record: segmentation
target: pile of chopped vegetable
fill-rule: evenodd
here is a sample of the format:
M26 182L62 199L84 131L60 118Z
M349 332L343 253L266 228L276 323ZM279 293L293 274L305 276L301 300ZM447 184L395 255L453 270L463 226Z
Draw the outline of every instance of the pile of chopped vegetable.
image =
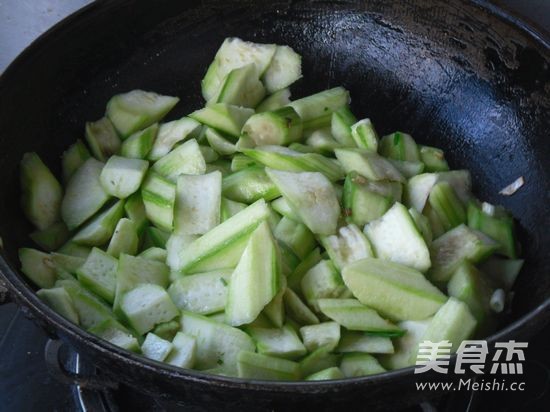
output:
M19 253L23 271L39 289L38 296L59 314L113 344L157 361L220 375L276 380L323 380L374 374L414 364L420 340L451 340L454 351L467 337L487 335L494 327L497 315L522 265L513 232L513 220L504 209L476 200L471 192L471 179L468 170L450 170L441 149L417 144L409 134L397 132L379 138L370 119L357 119L350 109L349 91L339 86L291 102L289 86L301 77L301 57L288 46L252 43L229 37L223 42L201 84L206 106L178 120L162 121L180 99L137 89L110 98L104 118L85 124L85 142L78 140L62 154L62 178L55 177L35 152L25 154L21 163L22 204L27 217L37 229L29 236L41 250L23 247Z

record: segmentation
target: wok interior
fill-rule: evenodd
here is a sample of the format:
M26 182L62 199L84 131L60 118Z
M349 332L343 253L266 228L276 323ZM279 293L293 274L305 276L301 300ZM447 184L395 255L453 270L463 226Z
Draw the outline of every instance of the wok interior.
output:
M199 82L223 39L231 35L254 41L287 44L303 55L304 78L292 90L297 97L341 84L352 92L352 110L360 117L369 117L381 135L398 130L411 133L418 142L443 148L452 168L468 168L472 173L475 194L487 201L503 205L515 215L526 263L517 283L512 313L508 321L518 318L542 303L550 294L550 242L550 145L548 139L549 79L548 50L524 33L482 13L476 5L422 0L413 6L376 1L338 3L313 3L266 4L242 2L189 2L167 1L129 6L124 2L103 6L100 12L82 15L79 23L62 28L18 62L17 70L8 71L0 83L0 180L0 232L11 267L18 268L17 248L31 243L27 236L31 229L19 208L18 165L24 151L36 151L58 173L61 153L74 139L83 137L84 122L102 117L107 99L116 93L138 88L181 97L181 102L168 118L178 118L203 105ZM499 196L498 191L522 175L527 183L512 197Z

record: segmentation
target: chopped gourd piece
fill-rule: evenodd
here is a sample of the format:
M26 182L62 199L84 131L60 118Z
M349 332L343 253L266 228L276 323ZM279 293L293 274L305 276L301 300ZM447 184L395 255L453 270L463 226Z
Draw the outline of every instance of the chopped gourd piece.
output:
M23 211L28 220L36 227L40 230L44 230L51 226L59 220L63 193L63 189L58 181L36 153L25 153L21 161L20 170L21 189L22 193L21 202Z
M118 156L111 156L108 160L102 170L100 177L100 182L107 193L112 196L123 199L126 198L138 190L144 178L149 165L147 161L139 159L126 158Z
M86 122L85 136L94 157L100 161L104 161L119 151L121 146L121 141L112 123L106 116L94 122Z
M340 206L334 188L326 177L322 174L318 172L302 172L300 173L280 171L272 169L265 169L268 175L279 189L285 199L307 227L315 234L328 235L335 233L340 212Z
M447 298L441 291L430 283L422 274L416 270L400 264L376 259L366 258L346 266L342 272L342 276L346 285L360 302L376 310L382 315L395 320L422 320L434 314L443 304Z
M163 339L152 332L149 332L146 336L144 341L141 346L141 351L144 356L150 359L160 362L164 361L168 356L173 349L173 344L168 340Z
M264 354L242 351L237 358L237 367L239 378L269 380L298 380L300 376L300 367L298 363L288 360L265 355Z
M128 158L143 159L147 159L150 152L153 147L159 128L158 122L142 130L135 132L122 143L121 150L121 156Z
M374 335L388 337L394 337L402 335L403 331L388 321L384 319L374 310L362 304L357 299L319 299L318 304L321 312L328 317L349 330L364 331Z
M228 323L234 326L238 326L252 322L262 310L274 297L278 293L280 270L280 266L277 248L267 222L262 222L251 235L236 268L231 276L225 312Z
M379 143L378 142L378 136L370 119L364 119L357 122L351 126L351 135L355 143L358 148L365 149L373 152L377 152Z
M326 346L329 351L334 351L340 340L340 325L335 322L325 322L320 324L304 326L300 328L300 333L307 351L312 352L321 347Z
M106 115L111 121L120 135L124 139L137 131L145 128L161 120L178 102L180 98L168 96L163 96L152 92L140 90L133 90L129 92L116 95L111 98L107 104Z
M36 293L42 301L57 313L74 323L79 325L79 319L78 314L74 306L71 298L67 292L63 287L55 287L48 289L41 289Z
M171 300L167 292L160 286L153 284L141 284L123 295L120 306L122 312L129 323L139 334L144 334L153 329L156 324L169 321L178 315L178 310Z
M205 315L215 313L224 310L227 300L228 287L231 277L232 270L221 270L179 277L168 287L168 292L174 303L179 309Z
M371 222L365 226L364 232L371 243L375 254L378 258L408 266L423 272L429 269L431 265L430 256L430 252L422 236L419 232L413 220L406 207L400 203L395 203L383 216L378 219Z
M62 159L63 180L66 184L68 182L74 173L85 161L91 157L91 155L82 140L78 139L75 143L70 146L67 150L63 152Z
M110 198L108 194L100 183L100 177L104 164L93 158L89 158L73 175L67 185L61 205L61 215L69 230L72 230L79 226L98 211L107 201Z
M177 181L174 223L174 233L179 234L196 235L205 233L217 226L220 222L220 210L222 186L222 176L219 171L215 171L204 175L180 175Z

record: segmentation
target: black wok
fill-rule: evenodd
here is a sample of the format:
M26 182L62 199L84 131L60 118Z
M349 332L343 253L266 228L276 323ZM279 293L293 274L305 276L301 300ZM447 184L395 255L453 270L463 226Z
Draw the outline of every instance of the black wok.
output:
M472 170L475 192L488 201L506 206L517 219L526 264L518 280L511 312L491 341L528 338L550 319L550 97L549 44L511 17L474 2L433 0L394 2L379 0L334 2L318 1L282 1L278 2L158 0L154 1L98 1L57 25L29 47L3 74L0 80L0 234L4 242L0 268L10 296L50 334L68 342L100 368L107 380L119 381L151 393L205 405L209 410L242 407L323 407L350 404L391 409L429 395L415 390L412 368L370 377L323 383L265 383L209 376L197 372L176 369L130 354L92 336L54 313L37 299L30 284L18 272L17 248L30 244L27 235L31 231L19 207L18 165L24 151L37 151L50 166L58 165L61 151L83 134L83 122L101 117L108 97L137 87L181 97L181 102L170 118L178 118L203 104L198 83L221 41L228 36L290 45L303 55L304 78L292 91L296 97L339 84L351 90L353 112L371 118L380 132L409 131L419 142L444 148L452 167ZM498 191L521 175L526 185L511 197L499 196Z

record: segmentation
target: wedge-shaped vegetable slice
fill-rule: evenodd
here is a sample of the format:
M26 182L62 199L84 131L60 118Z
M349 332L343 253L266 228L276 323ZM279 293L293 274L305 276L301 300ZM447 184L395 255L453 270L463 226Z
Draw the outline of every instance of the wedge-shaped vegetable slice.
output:
M406 207L399 203L395 203L382 217L369 223L364 230L374 249L376 256L381 259L402 264L413 268L423 272L429 269L431 264L429 250L422 236L419 232Z
M69 181L61 205L61 215L68 228L72 230L80 225L100 209L110 197L100 183L100 175L103 168L104 164L91 157L75 172Z
M21 161L21 184L22 196L21 201L23 210L26 216L38 229L42 230L46 229L59 220L60 214L60 209L63 193L61 185L36 153L25 153Z
M85 136L94 157L100 161L104 161L119 151L121 146L121 141L112 123L106 116L94 122L87 122L85 128Z
M289 86L302 77L301 64L301 56L290 47L285 45L283 46L277 46L276 50L270 63L262 78L268 92L269 93L273 93Z
M163 339L170 341L172 341L177 333L181 329L181 325L178 318L178 320L174 320L156 325L152 333L153 333Z
M347 106L350 100L349 93L347 90L341 87L336 87L293 101L289 104L298 114L302 120L304 129L310 128L317 129L331 125L332 113L342 108Z
M378 146L378 136L370 119L364 119L357 122L351 126L351 135L355 143L358 148L365 149L373 152L377 152Z
M394 353L394 349L392 341L389 337L377 336L373 336L363 332L347 331L347 330L343 332L338 345L335 351L341 353L350 353L359 352L375 354L390 354Z
M428 201L431 207L438 217L445 231L447 231L461 224L466 224L466 212L464 206L455 193L454 189L452 187L448 182L443 181L435 184L432 189L429 196Z
M286 245L301 259L305 258L314 248L317 245L314 237L310 230L304 225L285 217L283 217L276 226L274 233L275 238L281 241Z
M65 182L68 182L74 173L85 161L91 157L91 155L86 146L82 141L83 140L78 139L75 143L70 146L67 150L63 152L62 159L62 163L63 177Z
M469 227L479 230L498 242L500 245L499 252L513 259L517 257L516 246L514 235L513 219L505 212L499 215L492 215L483 211L476 203L470 202L467 209L467 218Z
M119 263L117 267L116 278L116 289L115 300L113 306L114 311L120 315L120 306L123 295L137 286L141 284L156 284L164 288L168 286L169 280L169 269L164 263L146 259L142 257L136 257L124 254L120 254Z
M335 149L335 155L340 162L346 173L356 172L368 179L376 181L385 180L404 182L404 178L400 172L392 165L390 161L372 152L363 149L343 148Z
M76 324L79 324L79 319L78 314L74 306L71 298L67 292L63 287L56 287L48 289L42 289L37 292L37 296L42 300L57 313Z
M262 313L265 317L269 319L274 326L280 328L282 327L285 320L285 310L284 303L283 299L287 284L286 276L279 276L279 284L277 293L268 305L266 305Z
M90 246L101 246L108 242L112 236L118 222L122 217L124 213L124 200L120 200L99 214L91 220L76 233L72 240L74 242L78 244Z
M458 268L450 279L447 288L449 295L467 304L470 311L477 321L477 326L476 333L481 335L490 333L492 324L490 302L494 289L490 284L486 276L472 265L470 262L465 262Z
M275 212L283 216L296 222L300 222L300 218L293 210L285 199L284 197L280 197L271 202L271 206Z
M460 343L469 338L475 329L477 322L465 303L456 299L451 297L438 311L434 316L419 342L429 341L433 342L450 341L452 345L452 352L456 351ZM423 361L430 361L435 359L422 350L418 350L417 361L417 365Z
M111 156L103 168L100 177L100 182L107 193L118 198L126 198L138 190L145 175L148 168L148 162L140 159L127 158L118 156Z
M319 299L318 302L321 312L347 329L352 330L365 331L380 336L393 337L402 335L404 332L395 325L384 319L374 310L362 304L357 299Z
M95 326L89 329L89 332L113 344L129 351L136 352L140 352L140 347L136 337L131 334L125 327L113 319L106 319L106 320Z
M224 177L222 185L223 195L229 199L235 201L249 204L261 199L269 201L281 195L277 187L267 175L263 167L259 166L252 166L233 173Z
M309 354L304 358L300 362L300 368L302 376L308 376L310 375L328 368L335 367L339 364L342 355L332 354L330 351L330 347L324 346L317 349Z
M141 191L142 199L144 205L147 218L154 224L160 228L172 232L173 224L174 209L176 193L176 185L169 180L153 172L149 172L144 180Z
M57 249L62 246L65 242L69 240L70 233L65 223L61 222L56 222L44 230L40 230L32 232L29 236L32 240L44 250L48 251L52 251Z
M346 265L358 260L369 257L373 257L373 252L369 241L356 225L350 224L351 225L341 227L338 231L339 234L321 238L321 242L332 261L338 270L342 270Z
M424 172L425 166L422 162L418 161L416 162L397 160L389 158L390 163L406 178L408 179L412 177L420 174Z
M235 267L239 261L251 234L258 226L262 222L269 218L270 210L265 201L261 199L225 221L204 235L194 241L179 253L180 257L179 261L173 269L188 274L219 269Z
M171 300L165 289L155 284L141 284L124 294L122 298L120 307L129 323L138 333L143 334L153 329L156 324L169 321L178 315L178 310Z
M133 255L137 254L139 243L139 238L136 225L131 219L123 218L118 222L108 246L107 251L108 254L117 258L122 253Z
M292 107L284 107L273 111L267 111L255 114L247 120L242 129L243 135L252 140L255 146L272 145L282 145L297 141L302 137L302 121L300 117Z
M343 201L345 210L348 220L362 227L366 224L382 216L391 206L394 200L392 196L388 194L378 192L370 188L367 181L361 176L355 173L351 173L346 178L344 186Z
M80 285L78 281L71 279L69 280L63 280L56 282L56 287L63 287L67 292L71 298L75 309L78 314L80 327L81 326L86 329L90 329L108 320L116 321L110 307L105 304L104 301ZM120 327L124 328L121 324Z
M245 330L253 339L256 343L258 352L265 355L278 357L288 359L295 359L306 354L306 348L294 330L287 325L280 328L247 327Z
M346 285L360 302L376 310L381 314L395 320L419 320L427 318L436 312L446 300L446 296L434 286L419 272L414 269L396 263L375 259L367 258L346 266L342 272L342 276Z
M320 154L314 153L302 153L294 151L290 149L278 146L264 146L254 149L242 149L243 153L260 163L273 169L296 172L309 171L323 173L329 180L334 181L340 180L344 176L343 171L337 162Z
M222 175L218 170L211 173L203 175L180 175L177 180L176 201L175 205L174 228L175 233L192 235L205 233L212 229L220 223L220 211L222 184Z
M194 112L188 116L193 119L208 126L226 133L234 137L238 137L244 124L254 113L253 109L221 103L216 103Z
M236 145L228 138L221 133L213 129L208 127L205 133L206 139L211 148L221 155L231 155L235 153L237 149Z
M174 347L172 343L168 340L162 338L151 332L147 334L143 343L141 346L141 351L144 356L150 359L155 360L161 362L165 360L168 356Z
M256 67L259 75L263 74L269 66L276 51L277 46L274 44L262 44L244 41L238 38L226 38L222 44L201 83L203 97L207 100L212 99L218 91L224 79L231 70L253 63Z
M437 172L448 171L449 167L445 159L443 150L434 147L426 146L419 146L420 154L421 161L425 164L425 168L426 172Z
M340 369L346 378L363 376L372 375L385 372L386 371L380 364L376 358L371 355L364 353L350 353L344 355L340 365Z
M304 258L295 269L288 277L288 286L295 291L301 291L301 281L304 275L313 267L322 260L321 254L319 248L316 248Z
M145 128L161 120L179 101L178 97L164 96L151 92L140 90L133 90L126 93L116 95L111 98L107 104L106 114L122 137L125 138L137 131Z
M141 257L150 260L161 262L166 262L167 255L167 251L165 249L158 247L151 247L144 250L138 255L136 256Z
M156 172L162 175L168 179L175 182L178 176L182 174L197 175L206 173L206 162L198 144L195 139L191 139L179 146L171 152L154 163L152 169Z
M166 363L183 368L192 368L196 361L197 343L194 337L178 331L172 341L173 349L165 361Z
M305 380L310 381L332 380L345 378L342 372L339 367L332 367L325 369L310 375L305 378Z
M377 357L385 368L392 370L404 368L415 364L416 354L418 350L419 344L432 318L420 321L404 321L399 323L398 326L407 332L402 336L394 339L395 348L394 353Z
M110 303L114 301L116 286L116 275L118 260L114 257L97 248L93 248L85 262L76 272L80 283L87 288Z
M400 161L415 162L421 161L420 153L417 145L413 138L408 134L401 132L396 132L382 137L379 147L379 152L382 156Z
M417 211L422 212L434 185L439 182L444 181L449 183L454 190L459 199L466 205L470 197L471 185L471 178L470 173L466 170L455 170L453 171L434 173L425 173L412 177L408 182L406 186L406 199L407 203L410 207L414 207Z
M258 69L254 63L250 63L245 66L233 69L229 72L216 95L208 102L217 103L224 103L239 106L253 108L257 106L259 102L263 99L266 93L265 87L259 79Z
M330 181L322 174L318 172L303 172L299 173L279 171L271 169L265 169L268 175L279 189L283 196L302 221L313 233L323 235L330 235L335 233L340 212L340 207L336 193Z
M141 192L138 191L132 195L127 198L124 205L125 214L129 219L133 221L136 231L140 236L145 228L146 228L148 221L142 197Z
M291 289L287 288L283 297L285 308L288 314L297 322L302 325L317 324L319 323L319 320L315 314L305 305L297 294Z
M154 144L159 128L158 122L142 130L135 132L122 143L121 150L121 155L126 158L147 159L148 156Z
M244 332L238 329L225 324L214 321L204 316L185 311L182 311L180 322L182 327L183 332L195 337L197 342L195 367L200 370L218 367L223 368L226 373L231 373L235 374L237 370L237 357L240 351L254 352L255 345L251 337Z
M238 377L242 378L268 380L278 380L291 381L300 379L300 371L299 364L290 360L282 359L257 353L243 351L238 355L237 362Z
M325 153L329 154L333 152L335 148L343 147L340 143L336 141L332 135L330 127L326 127L320 129L314 130L308 133L305 146L300 143L294 143L289 146L289 148L306 153Z
M252 233L240 260L231 277L225 313L228 323L234 326L247 324L253 321L267 304L271 301L278 292L280 271L280 266L276 244L267 222L262 222Z
M290 103L290 99L291 93L287 87L283 89L279 90L268 96L256 107L256 113L259 113L267 111L273 111L286 106Z
M340 325L335 322L326 322L315 325L310 325L301 327L300 332L305 346L310 353L321 347L326 346L331 352L335 349L340 339Z
M169 288L168 291L174 303L179 309L205 315L215 313L224 310L226 304L228 287L231 277L232 270L221 270L180 277L173 282Z
M452 275L456 270L464 261L468 260L473 263L479 262L491 254L500 246L494 241L483 234L464 225L460 225L434 240L431 246L432 262L432 266L428 273L428 277L433 281L442 282L448 281Z
M183 118L165 123L161 124L158 130L157 136L149 154L148 155L149 160L157 160L163 157L169 153L177 143L181 142L190 137L195 137L201 126L200 123L195 120L188 117L183 117Z
M332 113L331 122L331 133L334 138L338 142L343 145L349 147L354 147L356 146L355 142L351 133L351 127L358 122L356 118L348 107L346 105L340 109Z
M331 260L322 260L305 274L301 281L301 290L309 306L313 308L314 310L319 311L318 300L324 298L335 298L340 296L345 290L345 286L339 273L336 269Z
M239 212L245 209L248 205L244 203L234 201L224 197L222 197L221 201L220 218L222 222L233 216Z

